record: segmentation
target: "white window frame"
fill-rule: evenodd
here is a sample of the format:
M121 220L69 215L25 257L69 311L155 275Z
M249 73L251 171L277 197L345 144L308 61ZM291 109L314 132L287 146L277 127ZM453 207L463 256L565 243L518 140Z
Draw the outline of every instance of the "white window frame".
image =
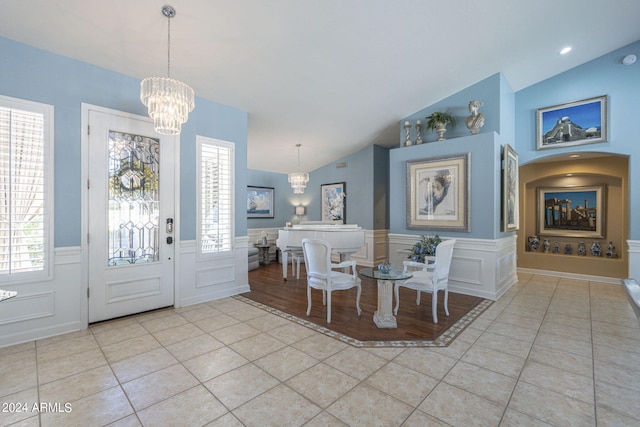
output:
M235 160L235 144L230 142L198 135L196 137L197 154L196 191L197 220L196 231L196 260L202 260L223 257L233 257L235 246ZM230 166L227 179L230 181L229 192L230 205L228 214L230 219L230 243L228 250L218 250L211 252L203 252L203 225L202 196L203 192L201 176L202 172L202 166L203 146L206 145L222 149L226 149L230 151Z
M44 181L43 190L44 217L43 222L43 269L36 271L0 274L0 283L8 284L39 281L52 279L53 274L54 242L54 152L54 106L0 95L0 107L31 112L43 115L44 170L43 177Z

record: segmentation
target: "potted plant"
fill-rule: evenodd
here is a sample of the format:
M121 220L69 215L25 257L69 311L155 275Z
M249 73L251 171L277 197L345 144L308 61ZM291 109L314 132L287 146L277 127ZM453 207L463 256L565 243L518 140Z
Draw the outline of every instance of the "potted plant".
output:
M446 125L450 123L453 128L456 123L455 117L451 113L445 112L435 112L430 115L426 117L427 121L426 128L433 130L437 132L439 136L439 141L445 139L443 136L446 131Z
M437 235L433 236L421 235L420 239L413 247L408 257L412 261L420 262L425 263L425 256L434 256L435 254L437 245L442 242L441 238Z

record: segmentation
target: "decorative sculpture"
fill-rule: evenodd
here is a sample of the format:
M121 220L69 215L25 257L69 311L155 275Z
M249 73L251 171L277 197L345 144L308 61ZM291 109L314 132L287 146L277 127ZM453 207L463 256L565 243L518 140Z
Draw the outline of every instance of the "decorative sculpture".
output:
M411 146L412 144L410 137L410 132L411 126L409 121L405 121L404 126L405 134L405 138L404 145L407 146Z
M468 128L472 134L478 134L481 127L484 125L485 117L483 113L479 113L478 110L483 105L482 101L474 100L469 102L468 108L471 113L471 115L465 119L465 123Z

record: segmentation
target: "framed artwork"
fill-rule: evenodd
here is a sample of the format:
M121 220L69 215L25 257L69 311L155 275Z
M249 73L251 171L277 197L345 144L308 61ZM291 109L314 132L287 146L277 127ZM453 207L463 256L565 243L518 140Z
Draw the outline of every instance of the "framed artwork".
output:
M538 188L538 235L570 237L595 238L605 238L604 222L605 214L604 209L605 185L596 185L598 186L570 187Z
M267 187L247 186L247 218L274 218L274 187Z
M406 220L408 229L438 230L447 231L470 231L469 222L469 193L470 173L469 169L470 153L463 153L454 155L407 161L406 194Z
M573 146L607 141L608 128L607 107L607 95L539 109L537 111L537 150Z
M509 144L506 144L503 153L503 158L504 166L502 179L503 185L502 203L503 211L502 217L503 219L503 229L505 232L519 230L519 166L518 155Z
M321 185L322 219L323 222L329 222L339 224L346 224L346 182L338 182L340 183L325 184Z

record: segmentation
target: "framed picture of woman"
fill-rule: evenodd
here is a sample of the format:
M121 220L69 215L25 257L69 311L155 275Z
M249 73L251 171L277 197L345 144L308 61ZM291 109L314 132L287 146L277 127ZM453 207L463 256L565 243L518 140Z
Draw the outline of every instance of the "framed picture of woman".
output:
M407 204L406 211L407 229L414 229L460 231L469 231L469 171L470 153L454 154L454 155L407 161Z

